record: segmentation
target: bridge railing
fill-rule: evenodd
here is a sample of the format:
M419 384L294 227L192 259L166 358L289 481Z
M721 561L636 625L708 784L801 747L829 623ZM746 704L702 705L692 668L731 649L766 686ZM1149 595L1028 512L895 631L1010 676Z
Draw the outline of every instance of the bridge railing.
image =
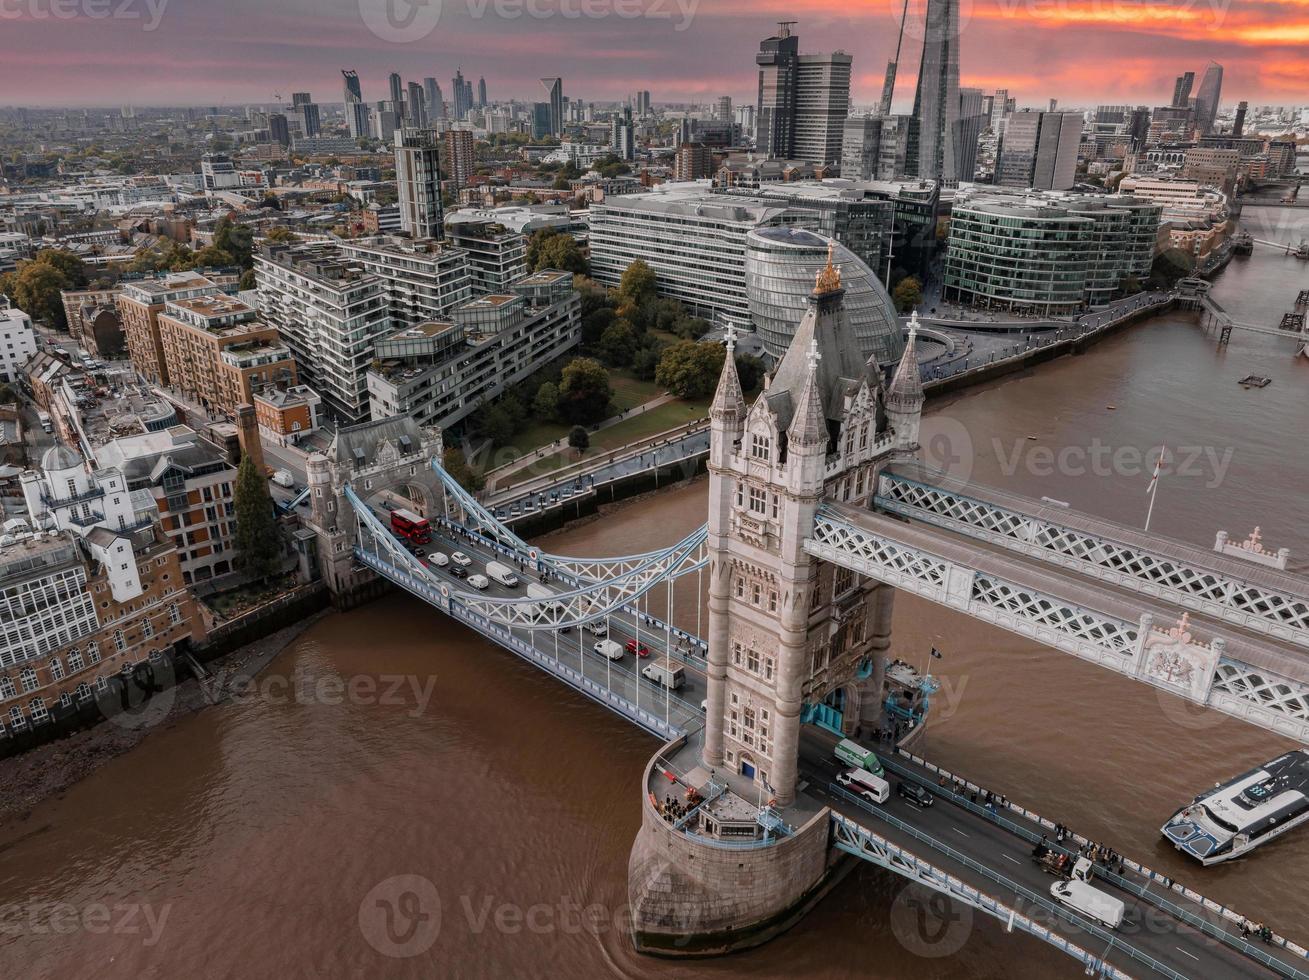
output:
M1011 891L1018 897L1076 926L1097 939L1106 943L1106 953L1109 948L1118 950L1170 980L1189 980L1185 976L1133 946L1107 930L1066 907L1056 903L967 856L911 825L870 804L833 782L828 789L833 795L864 810L935 849L962 865ZM1071 946L1089 966L1113 967L1076 946ZM851 824L864 833L873 833L835 812L832 819ZM1004 917L1021 915L1016 910L1005 908ZM1029 917L1023 916L1025 929L1033 924Z
M1148 879L1144 886L1111 870L1107 865L1095 863L1096 874L1108 882L1169 914L1235 950L1269 967L1282 975L1300 980L1309 980L1309 973L1275 958L1266 950L1226 931L1213 921L1173 902L1149 888L1151 883L1158 883L1170 892L1176 892L1200 905L1217 916L1238 925L1249 921L1246 917L1189 889L1125 857L1122 864ZM950 788L956 782L979 794L989 791L903 750L897 750L906 758L946 779L949 785L934 784L888 757L881 757L884 765L902 777L912 779L929 788L931 792L973 813L983 816L1000 827L1033 844L1042 840L1043 835L1005 818ZM1055 830L1056 824L1034 812L1006 801L1004 808L1018 813L1047 830ZM1304 949L1274 933L1273 943L1301 959L1307 956ZM1078 852L1047 840L1046 846L1075 858ZM1082 845L1094 843L1081 835L1070 832L1071 839Z

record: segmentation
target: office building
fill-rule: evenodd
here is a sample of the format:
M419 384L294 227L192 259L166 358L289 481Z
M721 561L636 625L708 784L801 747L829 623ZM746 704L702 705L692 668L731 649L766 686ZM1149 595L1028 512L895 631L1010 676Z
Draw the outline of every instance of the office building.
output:
M1040 190L1063 190L1071 188L1075 182L1083 124L1082 114L1025 110L1012 114L1006 122L995 182L1003 186L1034 188Z
M285 387L296 384L296 369L290 350L281 342L276 329L258 320L257 311L235 297L219 293L172 300L158 318L161 343L170 386L210 411L235 416L240 406L252 404L254 393L268 387Z
M372 129L372 134L374 138L387 143L393 143L397 134L401 130L403 122L399 114L394 109L388 108L392 103L382 102L377 104L376 108L371 117Z
M276 143L285 148L290 146L291 138L287 118L283 113L273 113L268 116L269 128L269 137L271 142Z
M537 140L544 139L551 135L551 109L549 103L534 103L531 116L530 131L532 139Z
M479 77L477 89L477 107L484 108L488 105L486 81L484 77Z
M715 115L715 119L722 122L734 122L732 99L730 95L719 96L716 102Z
M356 139L366 138L370 132L369 110L363 99L357 72L353 70L342 70L344 86L344 109L347 127L350 137Z
M321 132L321 118L319 106L312 101L311 94L306 92L292 93L292 113L298 117L302 134L311 138L319 136Z
M377 342L376 362L367 375L372 417L380 419L404 414L424 426L453 427L482 404L497 397L577 345L580 340L580 300L570 273L546 269L513 283L508 291L481 296L454 309L448 318L409 326Z
M956 145L959 104L959 37L958 0L927 0L926 17L920 67L915 94L909 165L916 176L954 183L960 170L959 149Z
M776 35L762 41L756 59L758 70L758 107L756 142L758 151L769 159L801 160L820 164L840 162L844 122L849 112L851 57L839 51L830 55L800 55L797 37L791 32L794 22L781 22Z
M406 127L395 133L396 182L400 208L402 230L415 239L440 238L443 232L443 208L441 196L438 139L434 131Z
M398 72L394 72L389 75L388 81L389 85L389 99L394 110L403 118L404 112L403 108L405 87L401 76Z
M983 92L976 88L960 88L955 140L957 167L955 179L960 182L970 182L974 180L979 141L981 133L986 124L987 117L983 110Z
M651 98L649 90L639 90L632 95L632 108L634 116L641 119L648 118L652 112Z
M1172 107L1185 108L1190 105L1190 95L1194 82L1195 72L1186 72L1176 78L1171 105Z
M446 176L452 190L456 191L469 185L475 167L474 144L472 131L457 129L449 129L440 135L444 150L444 167Z
M944 296L963 303L1035 315L1067 315L1110 299L1132 278L1142 282L1149 276L1162 211L1157 203L1134 197L978 192L954 203L943 277Z
M1181 175L1184 179L1193 180L1201 184L1217 188L1230 198L1234 193L1242 157L1239 149L1199 146L1186 149Z
M562 136L564 125L564 98L562 88L562 78L553 77L551 78L542 78L541 83L547 95L546 105L548 106L549 118L549 135Z
M750 320L768 355L779 361L790 346L818 274L826 266L829 255L840 272L842 285L846 291L845 306L863 361L873 357L881 366L897 363L905 347L895 308L876 272L845 246L824 235L793 226L771 226L754 229L746 236L746 288Z
M999 132L1008 116L1016 109L1016 100L1010 97L1007 89L997 89L992 96L992 106L989 126L994 131Z
M1202 135L1207 135L1212 132L1220 103L1223 75L1223 67L1215 62L1210 62L1205 71L1195 100L1196 122Z
M22 310L12 306L7 298L0 293L0 381L11 384L17 381L22 373L22 368L37 351L36 336L31 317Z

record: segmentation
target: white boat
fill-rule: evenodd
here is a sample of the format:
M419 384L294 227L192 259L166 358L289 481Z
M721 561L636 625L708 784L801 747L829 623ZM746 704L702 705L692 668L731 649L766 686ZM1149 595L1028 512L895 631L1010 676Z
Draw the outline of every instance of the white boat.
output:
M1309 820L1309 750L1295 749L1233 779L1200 796L1174 814L1161 828L1161 833L1179 850L1207 865L1219 863L1244 854Z

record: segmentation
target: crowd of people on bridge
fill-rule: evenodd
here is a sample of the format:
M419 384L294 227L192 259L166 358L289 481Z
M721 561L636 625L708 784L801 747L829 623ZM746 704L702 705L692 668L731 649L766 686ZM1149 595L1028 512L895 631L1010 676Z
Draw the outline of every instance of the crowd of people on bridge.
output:
M1273 938L1273 933L1267 926L1262 923L1253 923L1246 919L1242 919L1241 926L1242 938L1255 938L1269 944Z

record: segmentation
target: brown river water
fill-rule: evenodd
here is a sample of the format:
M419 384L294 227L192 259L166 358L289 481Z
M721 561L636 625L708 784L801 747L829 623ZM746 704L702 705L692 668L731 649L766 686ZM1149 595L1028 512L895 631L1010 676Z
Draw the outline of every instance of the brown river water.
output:
M980 918L923 957L908 943L902 881L873 867L858 868L795 929L762 949L716 961L670 963L636 955L623 929L627 856L639 822L639 774L656 741L405 595L394 595L357 610L324 617L271 664L259 691L175 722L0 834L0 977L713 977L1030 978L1077 975L1069 959ZM1126 523L1142 524L1155 446L1177 450L1176 469L1162 477L1152 529L1208 546L1220 527L1239 539L1258 523L1268 544L1307 558L1309 360L1293 362L1289 341L1238 334L1224 352L1180 314L1123 332L1090 351L930 406L932 450L981 481L1062 500ZM1239 862L1206 870L1179 859L1157 830L1172 808L1209 784L1272 757L1286 741L905 595L895 613L894 653L919 663L933 644L946 654L934 667L943 682L925 754L1302 940L1309 939L1309 831L1295 833ZM551 551L629 553L672 541L704 519L704 481L669 490L551 537ZM1274 322L1309 279L1304 263L1260 256L1235 262L1220 278L1215 295L1239 320ZM404 874L428 879L420 955L399 958L375 911ZM1235 381L1250 372L1274 378L1268 389L1245 391ZM677 618L694 627L694 604L684 582Z

